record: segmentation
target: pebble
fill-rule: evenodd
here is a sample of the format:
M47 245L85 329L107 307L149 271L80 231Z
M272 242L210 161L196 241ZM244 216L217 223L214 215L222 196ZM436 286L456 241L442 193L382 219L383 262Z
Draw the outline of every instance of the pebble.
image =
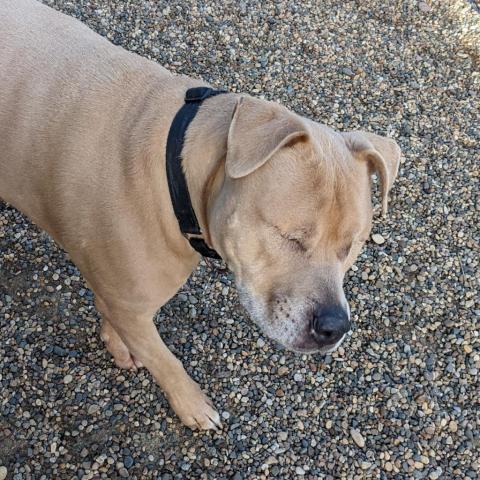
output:
M442 473L442 469L441 468L437 468L437 469L433 471L430 473L428 478L431 480L437 480L440 478L441 478Z
M380 245L384 243L385 243L385 238L380 234L372 234L371 238L375 243Z
M100 410L100 407L97 405L93 404L88 407L88 414L92 415L96 413Z
M4 466L0 466L0 480L5 480L7 478L7 474L8 472L6 467Z
M125 478L129 478L129 474L127 469L125 467L121 467L118 471L120 477Z
M358 447L363 448L365 445L365 440L361 433L356 429L351 429L350 433L352 438L357 445Z
M73 380L73 376L69 374L65 375L65 376L63 380L64 384L68 384L72 382Z
M419 1L418 6L418 7L421 11L425 13L430 12L431 8L431 6L427 3L423 1Z

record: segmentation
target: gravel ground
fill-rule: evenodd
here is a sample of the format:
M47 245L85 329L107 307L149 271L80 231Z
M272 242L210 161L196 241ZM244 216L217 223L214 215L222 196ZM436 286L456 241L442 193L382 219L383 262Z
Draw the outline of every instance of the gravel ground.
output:
M90 292L65 253L9 205L0 206L0 479L154 478L159 479L333 479L388 478L469 479L479 478L479 343L478 251L479 101L480 16L477 2L464 0L435 2L334 1L168 1L48 0L50 5L78 18L115 43L156 60L174 71L201 77L218 86L280 100L294 110L338 129L367 129L395 137L405 153L387 221L377 218L373 232L384 237L370 242L345 282L356 328L340 350L329 357L301 356L279 350L261 335L238 304L232 276L221 264L202 264L182 290L159 312L157 324L167 344L184 362L188 371L209 393L227 425L224 433L195 433L181 426L145 370L137 374L117 369L99 339L99 321Z

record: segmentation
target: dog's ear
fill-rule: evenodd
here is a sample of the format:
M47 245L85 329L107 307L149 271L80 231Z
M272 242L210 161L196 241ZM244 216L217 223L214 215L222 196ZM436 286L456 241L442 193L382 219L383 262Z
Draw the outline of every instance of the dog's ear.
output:
M392 139L371 133L359 131L342 133L348 146L352 152L364 160L368 162L370 175L375 172L379 175L381 184L382 206L382 212L385 216L388 206L388 195L391 188L397 175L401 156L401 151L397 143Z
M232 178L241 178L251 173L263 165L277 152L282 148L291 147L298 142L307 140L308 134L301 120L282 106L251 97L241 97L235 109L229 130L228 137L226 163L226 174Z

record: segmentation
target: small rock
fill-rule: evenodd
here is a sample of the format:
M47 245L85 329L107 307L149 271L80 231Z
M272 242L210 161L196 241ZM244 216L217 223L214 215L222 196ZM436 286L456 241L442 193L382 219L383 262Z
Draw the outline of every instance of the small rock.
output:
M305 470L301 467L297 466L295 470L296 474L299 475L305 475Z
M384 243L385 243L385 238L380 234L373 234L371 238L375 243L380 245Z
M64 378L63 380L64 384L68 384L72 382L73 380L73 376L69 374L67 374Z
M288 373L289 370L288 367L284 366L282 366L278 368L278 375L280 375L282 376Z
M123 467L119 469L119 473L122 478L128 478L129 476L128 470L124 467Z
M88 410L88 414L92 415L98 412L100 408L98 405L94 404L93 404L89 406Z
M53 352L54 354L59 356L64 357L68 355L68 352L63 348L57 345L55 347L54 345Z
M277 437L279 441L286 441L288 437L288 432L282 431L283 432L279 432Z
M432 480L438 480L442 474L443 471L442 470L439 466L435 471L432 471L429 475L429 479Z
M356 429L351 429L350 433L352 438L357 445L358 447L363 448L365 445L365 440L361 433Z
M257 345L257 347L262 348L265 346L265 341L261 338L259 338L256 343Z
M4 466L0 466L0 480L5 480L7 477L7 468Z
M429 12L431 10L431 6L429 5L425 2L424 1L420 1L418 4L418 8L421 9L419 10L425 13Z
M449 428L450 432L454 432L453 433L457 432L458 428L458 425L456 421L452 420L449 424Z
M304 378L302 374L298 373L297 372L294 376L294 381L299 382L303 382Z

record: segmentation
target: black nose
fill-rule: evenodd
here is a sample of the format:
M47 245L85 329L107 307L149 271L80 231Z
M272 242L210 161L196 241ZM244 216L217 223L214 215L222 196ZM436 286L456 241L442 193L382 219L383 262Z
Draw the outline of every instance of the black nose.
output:
M318 307L313 311L312 332L317 342L321 346L334 346L350 329L350 322L348 313L344 308L339 305L331 305L327 306L323 305Z

